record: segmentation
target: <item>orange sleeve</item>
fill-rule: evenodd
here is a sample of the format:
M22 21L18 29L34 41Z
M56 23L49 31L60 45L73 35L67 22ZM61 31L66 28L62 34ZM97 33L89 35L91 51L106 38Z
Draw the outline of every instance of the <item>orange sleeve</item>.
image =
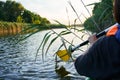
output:
M106 36L110 36L115 35L118 29L118 27L117 26L113 26L106 34Z

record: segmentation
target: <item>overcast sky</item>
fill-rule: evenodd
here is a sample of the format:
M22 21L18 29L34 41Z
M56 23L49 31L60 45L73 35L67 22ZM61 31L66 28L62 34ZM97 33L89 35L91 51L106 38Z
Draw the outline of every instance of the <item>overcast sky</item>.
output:
M70 19L70 23L73 24L74 20L77 18L76 15L68 3L68 1L71 1L72 4L76 11L77 11L78 15L84 14L87 18L89 15L87 11L84 7L82 3L81 4L81 0L13 0L20 3L26 8L26 9L36 13L40 15L42 17L44 17L48 19L49 21L50 19L50 22L54 23L54 20L58 20L60 22L64 24L68 24L68 23ZM89 4L100 1L101 0L83 0L83 1L86 5ZM92 8L93 7L88 7L88 8L91 13ZM80 19L84 21L83 15L82 17L81 15ZM5 0L0 0L3 1L7 1ZM78 23L80 23L79 20ZM68 10L68 14L67 12Z

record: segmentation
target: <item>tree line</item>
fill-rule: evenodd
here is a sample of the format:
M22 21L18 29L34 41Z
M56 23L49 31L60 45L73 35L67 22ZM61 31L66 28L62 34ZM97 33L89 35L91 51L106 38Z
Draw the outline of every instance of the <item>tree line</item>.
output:
M39 15L28 10L24 8L22 4L15 1L9 0L5 1L7 2L1 1L0 2L0 21L14 22L25 23L41 24L50 24L50 21L45 18L44 18Z
M108 27L109 27L115 23L114 19L113 18L113 14L112 16L113 12L112 14L113 7L112 3L114 3L112 1L114 0L101 0L101 2L95 3L89 5L87 6L94 5L94 8L92 12L93 15L87 19L84 23L85 29L86 29L92 32L98 32L102 31L102 30L107 28Z

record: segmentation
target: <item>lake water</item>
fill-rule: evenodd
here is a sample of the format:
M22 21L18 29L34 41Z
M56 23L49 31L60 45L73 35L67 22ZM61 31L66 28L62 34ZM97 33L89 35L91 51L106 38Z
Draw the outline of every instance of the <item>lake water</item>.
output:
M48 55L44 57L44 61L43 62L42 53L40 49L39 53L37 57L37 60L35 61L36 52L41 42L43 37L48 31L43 31L31 36L25 40L22 41L15 45L15 43L18 38L12 37L8 37L0 38L0 80L85 80L85 77L79 75L76 71L74 67L74 62L70 62L66 63L65 62L61 62L56 65L61 66L63 65L66 69L66 70L70 72L71 74L66 77L62 78L55 72L55 64L56 66L55 58L54 54L59 44L60 46L61 42L62 41L58 40L56 41L50 49L47 54ZM70 40L74 39L75 41L72 43L75 44L75 45L81 42L81 41L71 34L67 36L63 36L68 40ZM55 29L57 30L54 30L59 32L61 30ZM74 52L77 53L77 52L78 51Z

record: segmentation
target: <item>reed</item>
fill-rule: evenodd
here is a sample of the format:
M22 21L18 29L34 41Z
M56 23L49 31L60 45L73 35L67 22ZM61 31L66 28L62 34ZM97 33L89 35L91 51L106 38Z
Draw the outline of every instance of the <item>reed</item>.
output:
M76 15L77 18L74 19L74 24L75 25L71 24L70 22L70 18L68 14L68 12L69 12L67 8L66 9L67 16L68 20L68 25L65 25L56 20L54 21L58 23L59 27L57 27L53 25L32 25L32 26L27 28L23 30L23 32L27 30L36 30L32 32L34 33L31 33L27 36L20 40L23 40L31 36L44 29L46 30L48 29L51 31L47 33L46 33L43 38L43 39L40 44L36 52L36 56L35 60L36 60L39 53L39 50L42 50L42 57L44 58L48 53L49 49L51 49L51 47L56 40L59 39L61 40L61 43L58 48L54 53L53 56L55 56L57 51L63 48L67 49L70 47L65 45L67 44L70 45L72 47L76 46L73 44L74 40L74 39L73 37L72 41L70 41L64 38L65 35L73 34L74 36L80 40L85 41L83 40L84 36L89 35L93 32L90 32L90 30L93 31L100 31L102 30L100 25L100 28L99 25L104 23L99 23L104 21L106 20L107 23L108 23L107 21L110 20L111 22L109 23L113 23L114 22L110 19L113 19L111 18L107 20L107 18L109 18L108 14L107 16L104 16L106 12L109 9L107 8L108 9L103 8L106 6L103 7L102 8L103 9L106 9L104 10L102 11L101 14L98 13L100 11L98 10L93 10L93 12L98 12L96 13L99 14L100 15L99 17L96 15L97 16L95 19L95 13L94 15L90 14L89 10L86 8L91 5L97 5L93 8L95 9L100 7L101 10L101 6L101 4L100 3L96 3L88 5L85 5L84 1L82 0L80 0L82 4L83 5L90 16L90 18L87 17L82 13L78 13L74 6L72 4L70 0L68 2L68 3L71 7L71 8ZM64 28L64 30L58 33L53 29L53 27L56 28L60 28L60 27ZM75 21L79 20L80 24L83 24L82 25L80 25L84 27L80 28L73 26L78 24L75 23L77 22ZM81 17L80 15L79 17L79 14L82 15L87 21L84 23L82 23ZM78 36L80 35L76 34L76 31L78 33L82 32L83 34L82 36ZM79 49L81 51L85 51L80 49ZM110 12L109 16L111 14ZM94 28L92 27L95 26ZM105 5L107 6L109 5ZM108 26L110 26L109 24ZM54 38L53 36L54 34ZM102 21L101 20L102 18ZM93 30L94 29L96 30ZM48 48L45 48L46 47Z
M27 27L27 24L20 23L10 22L0 22L0 36L2 37L9 36L13 36L19 34L20 34L21 31L26 27Z

